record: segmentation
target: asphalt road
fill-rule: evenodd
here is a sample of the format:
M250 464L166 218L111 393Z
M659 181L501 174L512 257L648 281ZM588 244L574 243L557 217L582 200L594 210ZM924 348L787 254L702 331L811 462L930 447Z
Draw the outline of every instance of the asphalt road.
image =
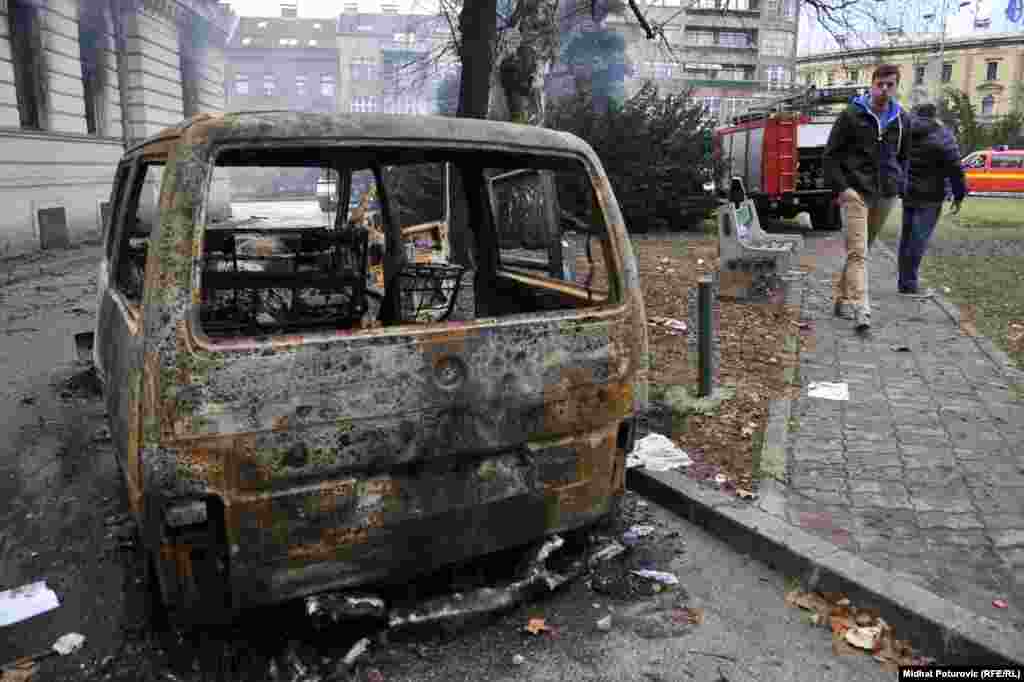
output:
M86 636L85 647L72 655L42 660L35 680L331 680L605 680L609 681L890 680L894 676L869 657L833 655L829 632L809 625L783 602L784 577L670 514L629 496L617 525L602 530L610 541L633 522L653 525L656 529L626 556L607 563L589 580L577 581L557 593L465 629L439 628L388 637L363 626L314 631L297 604L254 611L236 629L185 633L154 631L148 618L142 572L125 526L107 523L128 510L110 444L103 436L103 406L88 385L75 385L71 334L89 328L96 304L93 280L98 247L0 263L0 374L0 590L45 578L62 602L57 610L0 629L0 663L47 648L60 636L73 631ZM643 567L673 572L681 585L653 595L649 583L628 578L628 569ZM374 641L351 674L338 668L341 656L364 634ZM552 630L534 636L522 630L531 617L541 617ZM601 631L595 622L610 614L611 630ZM688 621L698 608L704 615L700 625ZM304 213L308 208L283 206L275 210Z

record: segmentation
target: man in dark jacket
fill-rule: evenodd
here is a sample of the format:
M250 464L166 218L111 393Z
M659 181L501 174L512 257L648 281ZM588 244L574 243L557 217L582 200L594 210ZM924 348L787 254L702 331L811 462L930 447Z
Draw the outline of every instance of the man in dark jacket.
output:
M951 188L953 199L952 213L958 213L966 192L965 176L960 164L960 152L953 133L935 119L936 109L935 104L925 103L916 107L911 124L911 150L909 158L906 185L903 198L903 223L899 248L898 264L899 268L898 289L901 294L922 295L918 282L918 270L929 240L940 215L943 202L947 194L947 182Z
M865 259L871 246L890 213L903 186L904 165L908 157L910 118L895 99L900 77L899 66L884 63L873 71L871 91L853 99L834 123L824 153L826 180L838 197L847 234L847 261L836 288L835 315L850 318L851 308L858 332L870 329L870 307Z

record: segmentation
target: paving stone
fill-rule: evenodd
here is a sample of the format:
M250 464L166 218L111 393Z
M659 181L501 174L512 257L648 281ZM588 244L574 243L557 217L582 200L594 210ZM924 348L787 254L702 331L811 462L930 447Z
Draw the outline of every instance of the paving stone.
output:
M845 477L831 477L818 475L812 473L807 475L795 475L790 477L789 483L792 488L802 492L808 489L843 493L847 492L847 486Z
M910 509L913 509L911 498L904 489L902 493L876 493L864 492L850 493L851 505L855 511L860 508Z
M919 531L919 540L927 547L940 551L950 547L959 552L965 548L992 548L992 544L984 528L961 529L955 530L943 528L936 529L930 528Z
M847 467L850 472L873 468L877 469L882 468L904 467L904 460L898 453L888 452L851 452L846 454L845 459Z
M866 552L862 550L857 552L857 557L863 560L887 571L891 570L891 564L890 555L885 553Z
M826 465L845 466L847 459L845 454L841 452L831 451L825 451L803 450L793 449L790 454L793 461L798 462L813 462L822 465Z
M1004 530L1014 530L1021 527L1022 523L1022 517L1015 514L1010 514L998 512L986 513L980 517L986 528L993 531Z
M975 488L1017 488L1020 494L1024 496L1024 473L1001 471L984 470L975 472L965 473L964 479L968 487ZM987 459L977 460L982 465L987 464Z
M943 489L935 487L915 490L910 493L910 501L913 508L919 512L930 512L943 511L951 514L970 513L977 509L975 502L969 494L964 492L952 494L948 493Z
M925 487L945 486L953 484L964 484L963 474L957 466L941 465L936 467L922 468L913 468L907 469L903 472L902 479L910 489Z
M847 466L848 477L864 480L893 481L906 480L905 471L902 466L861 466L853 467Z
M854 532L853 539L857 546L859 552L882 553L891 556L916 556L921 554L922 546L919 538L912 536L899 535L884 533Z
M1007 457L1012 457L1017 456L1015 451L1011 446L1004 449L993 449L989 450L982 448L978 449L972 448L960 448L954 449L954 453L960 462L974 461L987 462L985 461L1001 460Z
M976 509L984 516L992 514L1009 514L1016 515L1020 518L1024 518L1024 496L1016 489L975 489L974 500Z
M1022 528L993 531L988 531L988 534L997 549L1007 549L1015 547L1024 547L1024 527L1020 527ZM1024 519L1022 519L1022 526L1024 526Z
M845 489L839 490L820 490L812 488L799 488L793 487L794 491L799 493L800 496L823 505L846 505L850 504L850 498Z
M904 450L902 457L903 466L907 469L940 467L951 467L955 465L957 460L952 451L936 446L920 452L908 452Z

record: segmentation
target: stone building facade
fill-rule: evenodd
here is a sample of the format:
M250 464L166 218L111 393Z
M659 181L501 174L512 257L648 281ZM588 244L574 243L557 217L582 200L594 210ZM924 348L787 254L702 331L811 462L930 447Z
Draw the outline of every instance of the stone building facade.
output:
M96 236L117 162L126 146L199 112L216 112L224 110L224 46L235 18L212 0L0 0L0 206L0 256L53 247Z
M624 44L623 55L600 54L598 69L608 69L611 78L622 78L621 96L630 97L647 81L653 82L661 92L679 92L689 89L707 108L709 118L723 122L760 100L774 98L794 86L799 5L797 0L651 0L640 5L651 24L664 25L664 41L647 39L642 28L628 9L596 16L587 10L588 0L563 3L563 57L549 75L548 93L555 97L570 91L575 75L591 72L595 56L583 49L584 59L568 56L574 41L594 41L598 53L620 42ZM604 39L593 37L593 33L606 34Z
M829 52L801 57L797 60L798 78L801 83L823 87L830 84L867 83L875 66L882 63L892 63L901 67L900 100L912 105L926 98L935 98L948 87L967 93L976 107L981 120L991 120L1017 108L1024 109L1024 34L1018 33L983 34L966 38L948 39L942 45L935 35L926 39L885 41L875 47Z

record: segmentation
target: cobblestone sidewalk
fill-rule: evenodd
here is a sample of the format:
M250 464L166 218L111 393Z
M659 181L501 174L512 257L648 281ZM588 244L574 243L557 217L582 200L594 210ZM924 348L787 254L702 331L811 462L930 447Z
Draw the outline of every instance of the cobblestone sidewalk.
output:
M1021 372L996 365L967 334L962 332L933 300L911 300L896 294L896 265L875 247L869 262L873 331L866 339L853 331L853 322L832 316L832 277L842 269L845 252L841 236L810 240L805 248L815 251L815 270L807 277L801 315L814 328L799 361L803 395L792 404L787 443L785 505L780 507L792 523L829 540L869 562L915 582L972 611L1024 628L1024 400L1014 388L1024 389ZM847 382L850 394L848 402L807 397L807 385L814 381ZM1009 601L1009 609L994 608L994 599Z

